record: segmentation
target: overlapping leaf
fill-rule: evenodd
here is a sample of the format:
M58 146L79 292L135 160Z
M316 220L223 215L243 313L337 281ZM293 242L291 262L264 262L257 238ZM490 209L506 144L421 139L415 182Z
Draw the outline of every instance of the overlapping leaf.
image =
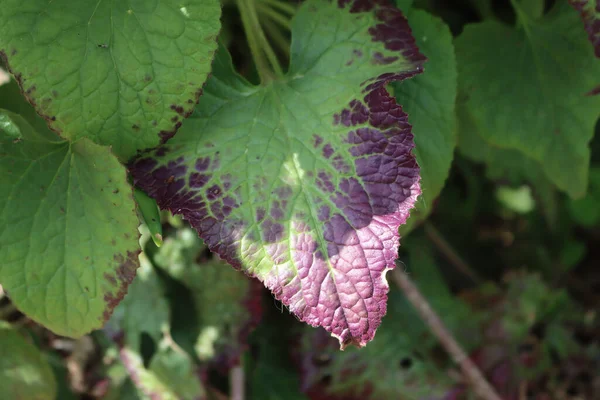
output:
M92 0L58 0L49 2L44 0L6 0L0 8L0 50L27 98L47 121L52 129L67 139L88 138L99 144L110 145L118 156L125 159L135 154L137 150L153 147L174 134L181 122L193 109L209 72L219 29L220 6L218 0L138 0L126 2L107 2Z
M0 282L18 308L33 319L59 334L69 336L79 336L101 326L126 292L127 286L133 279L137 265L138 244L135 233L138 225L131 188L126 180L125 169L108 150L85 139L72 143L60 140L48 130L36 130L18 115L2 110L0 116L0 228Z
M168 347L163 347L153 357L148 368L145 367L141 356L131 349L125 348L121 350L121 357L134 383L140 392L148 398L159 400L195 400L204 398L204 389L196 373L195 366L190 356L183 352L174 350Z
M54 376L46 358L36 347L22 336L6 322L0 320L0 398L15 400L55 400L57 388Z
M169 305L162 284L144 252L140 257L141 265L138 272L138 277L131 286L128 294L116 310L106 329L124 333L124 340L121 344L120 354L122 362L139 393L154 399L168 400L181 399L195 400L203 397L204 389L197 373L197 367L192 357L179 348L169 337L170 323ZM142 346L142 335L146 335L158 349L149 356L148 367L144 365ZM149 238L149 234L144 234L140 242L145 243Z
M299 10L293 22L291 62L288 74L280 80L256 88L236 74L227 55L221 52L213 65L214 75L209 81L195 113L186 123L174 141L136 160L130 167L135 183L155 199L161 207L184 215L198 231L208 246L233 265L258 278L301 319L310 324L323 326L340 340L342 347L350 343L362 346L372 339L385 311L388 287L384 273L393 266L399 242L398 227L405 222L420 190L418 168L412 153L413 141L406 115L384 89L388 81L405 79L421 72L424 58L418 51L406 20L399 11L383 2L309 0Z
M459 88L464 95L467 112L471 115L482 138L490 144L500 148L513 149L538 162L549 180L573 197L580 196L585 192L590 154L588 145L600 112L600 97L585 95L598 84L600 66L580 28L577 16L565 2L557 2L554 8L540 20L531 20L527 13L519 9L519 28L513 28L493 21L467 26L456 42L459 71Z
M569 3L579 12L584 23L585 30L587 31L589 39L594 47L596 56L600 58L600 0L569 0Z
M442 190L449 171L457 141L456 133L455 103L457 91L457 74L452 35L446 24L440 19L420 10L409 10L407 16L419 48L428 59L425 69L425 73L414 78L393 85L395 97L407 113L415 135L415 155L420 168L422 196L416 205L412 216L401 229L401 233L407 233L416 222L424 218L430 213L433 202Z
M253 329L260 319L262 311L261 307L260 284L235 271L224 262L216 259L199 260L206 249L197 235L191 228L185 227L177 231L176 235L167 238L160 250L154 257L154 263L185 285L192 293L194 304L189 311L195 310L198 333L195 343L195 353L201 363L210 365L222 370L226 370L240 362L239 358L246 345L248 333Z

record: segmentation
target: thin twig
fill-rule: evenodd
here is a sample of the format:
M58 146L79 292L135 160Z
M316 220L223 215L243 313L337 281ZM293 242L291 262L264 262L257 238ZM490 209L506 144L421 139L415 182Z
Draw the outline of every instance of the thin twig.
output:
M402 268L397 268L392 272L392 277L410 302L418 312L423 320L439 341L443 347L450 355L467 379L476 395L485 400L502 400L494 389L487 381L481 372L474 363L470 360L465 352L456 341L452 335L424 297Z
M231 400L245 400L245 382L244 371L242 365L234 366L230 371L229 377L230 383L230 392Z
M471 279L475 284L481 284L483 280L464 260L452 247L445 239L439 231L429 222L424 222L424 229L426 234L431 241L437 248L455 267L458 270Z

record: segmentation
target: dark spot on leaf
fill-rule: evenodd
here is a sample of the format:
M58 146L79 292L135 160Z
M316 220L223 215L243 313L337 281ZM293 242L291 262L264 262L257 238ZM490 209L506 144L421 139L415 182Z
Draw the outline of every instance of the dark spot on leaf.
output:
M175 116L171 118L171 122L177 122L179 118L178 116Z
M328 143L323 147L322 152L324 157L329 159L334 152L334 151L331 145L331 144Z
M111 193L115 194L119 193L119 189L118 188L112 191L114 192Z
M17 54L17 50L13 48L11 51L11 56L13 56Z
M184 114L184 110L183 107L175 105L171 105L170 108L179 114L182 115Z
M57 98L58 96L58 92L56 90L52 90L51 93L54 98Z
M375 65L385 65L390 64L398 60L400 58L396 56L385 56L380 52L376 52L373 54L373 58L372 63Z
M586 96L592 96L600 94L600 85L598 86L587 93L586 92Z
M134 124L133 126L132 124L132 129L135 131L139 131L140 127L136 124Z
M126 294L128 286L131 284L135 276L139 261L138 262L138 257L140 250L128 251L126 258L121 254L115 254L114 259L118 264L116 271L116 279L114 274L105 273L104 277L111 286L115 288L115 293L106 293L104 296L104 300L106 304L106 308L103 314L104 321L107 321L112 313L113 309L117 306Z
M65 209L62 207L60 207L60 211L63 215L65 213Z
M152 79L153 78L149 75L145 75L144 79L146 82L150 82Z
M103 43L102 44L98 44L97 47L100 48L104 48L104 49L108 48L108 45Z

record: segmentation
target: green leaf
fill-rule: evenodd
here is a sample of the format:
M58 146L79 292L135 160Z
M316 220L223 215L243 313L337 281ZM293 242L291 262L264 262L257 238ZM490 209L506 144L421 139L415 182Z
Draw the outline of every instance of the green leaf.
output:
M154 147L174 134L181 124L181 120L191 113L209 72L219 30L220 5L218 0L137 0L126 2L107 2L92 0L80 0L74 3L70 0L32 0L25 2L17 0L5 0L0 8L0 50L27 98L48 122L50 127L66 139L88 138L99 144L110 145L120 158L127 159L141 149Z
M582 198L574 200L570 199L567 203L568 210L575 223L587 227L592 227L598 225L600 222L600 167L594 167L590 169L589 184L589 190L586 196Z
M140 351L140 341L142 332L148 334L156 343L160 342L164 332L169 328L170 315L169 308L162 285L145 253L139 255L140 265L136 279L130 287L128 293L115 311L113 318L115 322L124 332L127 346L136 351Z
M600 57L600 0L569 0L569 3L579 12L584 23L585 30L587 31L589 39L595 50L596 57Z
M127 348L121 349L121 357L131 377L139 392L151 399L164 400L195 400L204 398L204 389L199 379L193 360L184 352L162 345L161 349L152 357L149 368L145 368L141 357L138 353Z
M13 78L7 84L0 87L0 109L5 109L21 116L34 128L34 130L44 135L48 141L59 142L63 140L56 136L57 135L49 130L45 120L38 115L32 105L28 103L21 93L21 91L17 83Z
M22 118L5 110L0 110L2 120L11 119L23 138L16 141L4 128L0 130L0 235L0 282L18 308L31 318L58 334L68 336L79 336L101 326L126 292L128 284L132 281L138 263L137 220L131 187L127 184L125 169L108 150L85 139L73 143L47 141L46 135L35 130Z
M162 227L159 210L155 200L150 198L142 191L136 188L134 190L134 197L142 219L148 228L151 237L156 246L161 247L163 239L162 236Z
M415 137L415 148L414 153L420 166L422 194L407 224L401 227L401 234L407 234L417 222L425 218L431 211L432 204L441 191L447 178L457 142L456 133L455 103L457 91L457 71L451 32L442 20L423 11L412 10L406 15L419 48L429 60L425 65L425 73L412 79L393 85L395 97L408 115Z
M332 2L325 0L307 0L294 17L290 68L285 78L255 87L235 73L230 58L223 50L213 63L213 73L193 116L186 123L177 137L162 147L135 160L130 167L135 184L156 200L161 208L184 214L211 250L233 265L258 278L302 320L312 325L323 325L339 339L342 347L352 343L362 346L372 339L384 313L388 286L383 274L393 267L399 242L398 227L405 222L420 190L417 164L412 153L412 136L406 115L384 88L389 81L406 79L420 72L424 58L415 46L407 22L398 10L377 1Z
M252 357L250 367L245 369L249 372L248 381L250 385L250 399L273 400L309 400L309 397L301 392L300 378L293 362L289 356L289 349L286 336L282 335L280 330L289 327L289 325L281 325L269 324L263 320L252 336L256 357Z
M412 5L414 1L415 0L395 0L395 5L401 10L406 13L407 12L408 12ZM411 28L412 26L412 20L411 22Z
M166 238L163 246L153 259L155 263L190 289L193 297L199 332L195 345L195 352L201 362L217 361L221 366L237 364L241 352L245 346L246 337L250 331L259 321L262 313L260 298L260 285L256 286L254 281L230 268L226 263L215 259L197 262L206 248L193 230L189 228L184 228L177 231L176 235Z
M456 42L460 90L465 96L465 106L479 128L481 137L487 142L497 147L516 150L539 163L548 179L573 197L585 194L590 153L588 143L593 135L594 126L600 113L600 97L586 95L598 82L600 67L581 29L577 16L565 2L557 2L554 8L541 19L533 21L520 11L520 28L514 28L492 21L467 26Z
M45 356L31 343L22 336L6 322L0 320L0 398L15 400L54 400L57 389L55 379L51 368Z

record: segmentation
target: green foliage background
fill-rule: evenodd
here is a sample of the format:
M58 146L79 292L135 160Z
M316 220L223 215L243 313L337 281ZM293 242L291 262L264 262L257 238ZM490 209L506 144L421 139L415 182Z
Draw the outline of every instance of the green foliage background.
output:
M210 0L131 2L130 7L81 0L75 8L69 0L20 2L0 1L0 45L16 78L0 85L0 341L0 399L226 399L243 389L247 399L315 400L473 398L460 373L399 289L391 285L387 312L374 340L362 349L340 349L324 331L302 325L262 287L212 254L185 221L157 210L154 201L132 188L122 163L140 149L159 144L161 138L194 125L185 125L207 76L218 39L232 55L236 70L251 82L283 76L290 56L290 25L298 4L281 0L217 1ZM586 21L599 19L592 1L477 1L398 0L420 49L428 58L423 75L388 86L413 126L423 192L407 224L403 226L399 261L502 398L596 399L600 390L600 275L598 271L600 235L600 101L600 60L594 55L593 34L573 5L584 6ZM265 37L245 34L240 13L263 27ZM111 23L111 30L79 24L97 17ZM130 261L142 249L135 279ZM105 55L108 45L115 47L115 60ZM85 80L93 71L104 80ZM256 45L266 53L256 58ZM106 311L106 298L115 312Z

